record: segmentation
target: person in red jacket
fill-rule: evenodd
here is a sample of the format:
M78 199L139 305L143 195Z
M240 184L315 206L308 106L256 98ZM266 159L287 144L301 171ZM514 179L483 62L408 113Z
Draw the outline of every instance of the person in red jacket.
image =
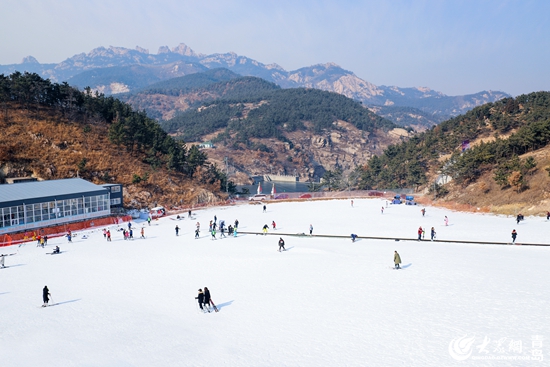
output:
M418 230L418 240L420 241L422 237L423 230L421 226L420 226Z

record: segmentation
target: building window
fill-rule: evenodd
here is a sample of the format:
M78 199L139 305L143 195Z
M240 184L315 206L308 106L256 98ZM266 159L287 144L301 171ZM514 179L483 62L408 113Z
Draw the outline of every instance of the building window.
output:
M117 205L121 203L121 199L119 198L114 198L116 199L111 199L111 205Z
M122 187L119 186L112 186L110 192L111 190L111 194L112 193L120 192L120 188Z

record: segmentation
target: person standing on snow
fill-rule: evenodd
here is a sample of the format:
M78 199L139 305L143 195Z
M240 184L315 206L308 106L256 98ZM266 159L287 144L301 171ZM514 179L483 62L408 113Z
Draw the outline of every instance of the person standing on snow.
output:
M267 235L268 231L268 226L269 225L265 224L262 229L264 235Z
M238 222L237 218L234 223L234 228L237 229L238 229L239 220Z
M310 224L309 229L309 235L312 236L313 228L312 224Z
M285 243L283 239L282 238L281 236L280 239L278 243L279 245L279 250L277 251L281 252L281 248L284 251L286 251L285 246L284 248L285 244Z
M211 240L216 240L216 231L214 227L211 232Z
M422 216L423 216L424 218L425 214L426 211L424 207L423 209L421 209Z
M204 311L203 306L205 297L203 292L202 289L199 289L198 292L199 292L197 297L194 298L198 300L198 302L200 309Z
M423 230L421 226L420 226L417 232L418 234L418 240L420 241L422 237Z
M272 227L275 231L276 228L276 224L275 221L272 221Z
M175 226L175 231L177 237L179 234L179 229L178 225Z
M7 255L1 254L0 255L0 268L5 268L5 256Z
M431 241L433 241L435 239L436 235L436 233L434 227L431 227Z
M385 213L384 212L384 208L382 205L381 210L381 214Z
M266 205L263 205L263 211L265 214L266 210Z
M514 228L511 234L512 238L512 243L515 243L517 235L517 233L515 229Z
M207 287L204 287L204 304L209 311L210 307L210 303L211 299L210 293Z
M445 226L448 226L449 220L447 216L445 216L444 219Z
M397 269L401 269L399 264L401 263L401 259L400 256L396 250L394 253L394 260L395 268Z
M51 295L47 286L46 285L43 289L43 301L44 303L42 307L46 307L48 305L49 299L49 298Z
M110 242L111 242L111 235L110 230L107 230L107 241Z

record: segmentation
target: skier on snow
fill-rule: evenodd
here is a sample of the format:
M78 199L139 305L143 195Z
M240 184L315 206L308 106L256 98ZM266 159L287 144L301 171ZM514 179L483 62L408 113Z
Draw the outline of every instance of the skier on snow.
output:
M204 304L208 311L209 311L210 307L211 298L210 293L207 287L204 287Z
M282 238L281 236L280 239L278 243L279 245L279 250L277 251L281 252L281 248L284 251L286 251L285 246L284 248L285 244L285 243L283 239Z
M431 227L431 241L433 241L435 239L436 235L436 233L434 227Z
M309 229L309 235L312 236L313 228L312 224L310 224Z
M58 254L60 253L60 249L59 246L56 246L52 253L53 254Z
M423 230L421 226L420 226L417 232L418 234L418 240L420 241L422 237Z
M177 237L179 234L179 229L178 225L175 226L175 231Z
M44 303L42 307L46 307L48 305L49 299L49 298L51 295L47 286L46 285L43 289L43 301Z
M272 227L275 231L276 228L276 224L275 221L272 221Z
M512 243L515 243L517 235L517 233L515 229L514 228L511 234L512 238Z
M202 289L199 289L198 292L199 292L197 297L194 298L198 300L198 302L200 309L204 311L203 306L205 297L203 292Z
M395 268L397 269L401 269L399 264L401 263L401 259L400 256L396 250L394 253L394 260Z

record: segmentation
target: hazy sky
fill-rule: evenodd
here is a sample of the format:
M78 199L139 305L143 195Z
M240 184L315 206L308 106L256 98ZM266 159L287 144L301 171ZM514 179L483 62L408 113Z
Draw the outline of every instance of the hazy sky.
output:
M56 63L79 53L86 53L99 46L143 47L156 54L160 46L176 47L181 41L199 53L223 53L231 51L266 64L277 63L288 71L319 63L334 62L364 79L377 85L395 85L401 87L425 86L450 95L468 94L484 90L501 90L514 95L550 89L550 0L474 0L409 0L314 0L201 0L3 0L0 9L0 64L20 63L24 56L32 55L42 63Z

